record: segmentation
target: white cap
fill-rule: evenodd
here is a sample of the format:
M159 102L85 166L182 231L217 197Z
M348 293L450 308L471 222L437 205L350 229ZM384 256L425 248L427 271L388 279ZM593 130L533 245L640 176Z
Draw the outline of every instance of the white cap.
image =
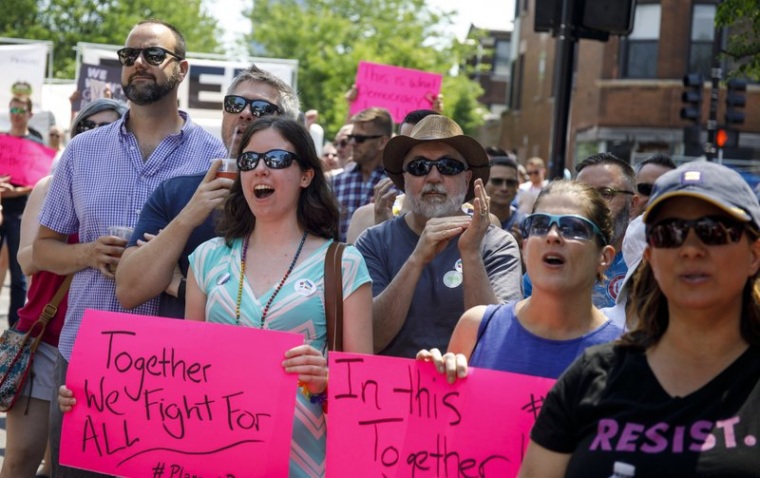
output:
M628 270L620 286L618 295L616 299L616 303L625 303L628 297L628 293L626 288L632 280L632 276L638 267L643 257L643 253L646 247L646 237L645 233L646 229L641 214L630 222L627 228L623 241L622 248L623 258Z

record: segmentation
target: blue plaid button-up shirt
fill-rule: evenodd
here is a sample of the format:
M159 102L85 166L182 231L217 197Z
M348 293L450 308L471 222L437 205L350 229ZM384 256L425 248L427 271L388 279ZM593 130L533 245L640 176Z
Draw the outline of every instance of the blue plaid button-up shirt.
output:
M332 185L334 193L340 208L340 219L339 224L340 240L345 242L351 217L358 208L373 201L374 192L374 186L386 176L382 164L373 170L368 180L364 182L360 166L354 163L353 166L334 177Z
M224 157L226 150L220 141L192 122L186 113L179 112L185 122L180 133L165 137L148 159L144 161L136 137L125 128L129 113L119 121L76 136L67 146L62 156L40 215L40 224L61 234L79 233L80 243L91 242L106 234L109 226L135 226L142 207L151 193L162 181L175 176L192 174L208 170L211 158ZM69 360L85 308L148 315L156 315L158 308L158 297L132 310L123 309L115 296L115 280L105 277L98 269L86 268L76 273L70 287L67 313L59 344L60 353Z

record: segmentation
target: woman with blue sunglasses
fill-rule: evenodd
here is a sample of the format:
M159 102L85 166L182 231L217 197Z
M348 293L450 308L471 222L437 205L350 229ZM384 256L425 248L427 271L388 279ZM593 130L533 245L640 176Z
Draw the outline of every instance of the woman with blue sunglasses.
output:
M623 332L592 305L592 289L614 257L614 250L609 244L612 233L610 213L606 203L593 188L572 181L555 181L546 186L537 197L532 214L523 223L523 257L527 271L534 285L532 296L521 301L499 305L479 306L466 311L458 323L450 341L447 354L443 355L437 349L420 351L417 359L432 360L440 372L446 374L449 382L467 375L467 365L556 379L586 347L615 340Z
M225 201L223 215L217 229L221 236L201 244L190 257L190 268L186 288L186 319L300 333L304 336L304 344L287 351L283 363L284 372L297 375L302 387L297 396L294 416L289 477L324 477L326 439L323 406L327 383L327 321L324 308L325 284L325 259L328 247L338 236L338 210L328 186L310 134L300 123L283 117L264 116L252 123L242 136L237 153L237 161L240 174L233 184ZM343 349L348 352L372 353L372 309L371 280L362 256L353 246L347 246L342 255L342 284L335 284L343 289ZM229 364L235 367L255 362L255 351L241 350L241 364Z
M639 324L618 342L588 350L563 375L546 398L533 429L520 477L609 477L615 469L627 468L638 476L697 477L757 477L760 472L760 277L760 204L749 186L737 172L707 161L693 161L661 176L656 182L645 215L647 247L640 270L636 273L631 294Z

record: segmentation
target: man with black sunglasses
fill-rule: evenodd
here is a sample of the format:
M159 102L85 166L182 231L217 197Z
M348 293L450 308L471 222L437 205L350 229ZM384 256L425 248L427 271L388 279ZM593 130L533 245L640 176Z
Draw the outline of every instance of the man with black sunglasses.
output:
M56 386L65 383L66 369L85 309L127 312L115 299L114 274L127 241L107 233L111 226L134 227L148 197L165 179L208 170L209 159L227 154L220 141L192 122L187 113L178 110L178 86L188 72L183 35L174 27L159 20L145 20L133 27L118 57L122 64L122 85L131 107L121 119L74 137L62 156L40 215L40 228L33 247L34 262L42 269L63 275L74 274L68 298L68 308L59 343L59 354L56 366ZM51 423L51 445L54 476L100 476L80 470L72 475L58 467L61 416L58 407L51 407L53 412ZM156 315L160 302L156 298L133 310L137 314ZM68 244L68 234L79 233L79 244Z
M333 178L332 189L338 202L340 209L339 231L341 240L345 242L351 217L358 208L371 202L374 196L374 186L385 177L382 163L383 151L393 132L394 125L393 120L389 112L382 108L369 108L358 113L351 118L353 128L351 133L347 135L352 154L353 165L345 168L343 172Z
M501 223L502 227L505 231L511 232L519 227L526 215L514 207L513 203L518 191L519 185L517 163L507 156L496 156L490 159L490 176L488 181L485 186L486 191L490 198L491 202L491 212L497 216Z
M116 296L125 308L134 308L155 297L160 295L159 316L183 318L185 309L185 280L189 266L188 257L198 245L217 236L214 228L215 212L225 199L233 180L216 176L218 165L211 165L210 169L201 173L169 179L159 186L143 207L132 237L123 255L116 276ZM297 119L299 114L299 103L297 95L293 89L276 76L253 65L236 75L227 91L223 105L222 130L223 141L230 146L229 156L236 156L239 141L247 127L259 118L274 115Z
M398 189L405 192L411 209L408 213L366 230L355 243L363 255L373 281L373 330L375 351L382 354L412 358L420 349L431 348L446 349L455 325L464 311L477 305L493 304L522 298L520 283L521 266L517 244L511 235L490 223L489 200L484 187L489 175L488 158L482 146L474 139L465 135L453 120L439 115L429 115L419 122L408 136L397 136L390 140L383 153L383 162L387 173ZM474 210L472 216L461 210L465 201L472 201Z
M668 155L661 153L657 153L642 161L636 168L636 189L635 194L638 198L638 203L633 212L633 217L638 216L644 212L653 189L654 182L662 175L671 170L676 169L676 165Z

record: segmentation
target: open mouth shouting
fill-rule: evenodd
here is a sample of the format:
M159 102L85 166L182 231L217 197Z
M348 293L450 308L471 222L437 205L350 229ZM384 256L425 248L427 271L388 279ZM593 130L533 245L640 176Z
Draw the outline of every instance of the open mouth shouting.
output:
M254 195L259 199L263 199L270 196L274 193L274 188L268 185L258 185L254 187Z

